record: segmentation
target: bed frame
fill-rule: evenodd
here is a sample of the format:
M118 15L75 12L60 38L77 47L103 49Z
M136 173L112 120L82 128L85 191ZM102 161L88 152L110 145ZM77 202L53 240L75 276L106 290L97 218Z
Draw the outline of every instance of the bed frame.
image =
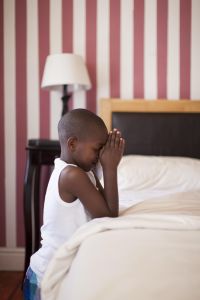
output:
M126 141L125 154L152 155L175 156L184 156L196 158L200 158L200 100L138 100L108 99L102 99L100 102L100 114L106 124L109 131L112 128L118 128L121 132Z

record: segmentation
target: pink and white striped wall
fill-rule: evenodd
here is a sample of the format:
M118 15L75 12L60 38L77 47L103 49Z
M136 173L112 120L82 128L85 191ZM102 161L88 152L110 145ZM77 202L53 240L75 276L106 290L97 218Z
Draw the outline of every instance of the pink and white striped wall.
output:
M50 138L57 139L56 127L61 113L61 107L60 94L55 92L49 93L40 89L41 78L46 57L49 53L72 52L83 56L87 64L93 87L89 92L79 92L74 96L70 107L84 107L98 112L98 100L103 97L142 98L151 99L159 98L176 99L200 99L200 0L28 0L0 0L0 128L1 144L0 167L0 246L10 248L24 247L23 216L23 181L26 155L25 148L28 138Z

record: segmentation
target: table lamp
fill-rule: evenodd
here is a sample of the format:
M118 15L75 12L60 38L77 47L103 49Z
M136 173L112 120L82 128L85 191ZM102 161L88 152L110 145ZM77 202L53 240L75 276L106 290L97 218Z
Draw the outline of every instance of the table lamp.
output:
M62 117L68 110L68 102L73 92L80 90L87 90L91 88L91 83L86 66L83 59L80 55L69 53L62 53L56 54L48 55L46 59L42 81L41 87L46 89L53 90L63 90L62 103L63 103L62 108Z

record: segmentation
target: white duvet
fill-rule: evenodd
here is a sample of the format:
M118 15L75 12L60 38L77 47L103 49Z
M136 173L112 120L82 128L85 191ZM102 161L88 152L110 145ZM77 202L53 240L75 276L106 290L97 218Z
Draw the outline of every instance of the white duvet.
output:
M124 299L150 300L181 299L200 300L200 191L196 192L186 192L148 200L124 210L118 218L107 218L95 219L80 228L73 237L58 250L50 263L44 278L41 291L43 300L102 300L106 299L113 300Z

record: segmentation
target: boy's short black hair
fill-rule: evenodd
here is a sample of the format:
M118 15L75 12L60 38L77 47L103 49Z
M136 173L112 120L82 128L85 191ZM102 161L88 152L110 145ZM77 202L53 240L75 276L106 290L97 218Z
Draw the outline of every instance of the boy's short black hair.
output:
M107 132L107 129L105 124L103 120L98 116L94 113L86 109L78 108L80 109L74 109L65 114L60 120L58 124L58 131L59 139L61 143L66 141L69 137L74 136L75 136L80 139L86 139L96 132L96 130L102 130Z

